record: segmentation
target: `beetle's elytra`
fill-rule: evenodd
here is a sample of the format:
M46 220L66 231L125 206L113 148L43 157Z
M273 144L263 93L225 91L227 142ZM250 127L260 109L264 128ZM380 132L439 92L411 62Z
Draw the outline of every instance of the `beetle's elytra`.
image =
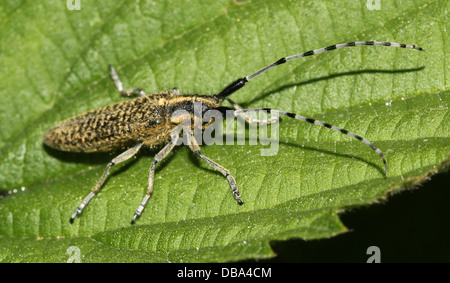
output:
M177 90L169 90L117 103L81 114L62 121L44 134L44 143L55 149L73 152L106 152L126 147L141 142L146 146L152 147L167 143L173 130L177 125L176 121L171 121L172 116L176 109L182 109L193 112L190 108L194 102L199 102L211 109L220 107L220 102L217 97L193 95L177 95Z
M222 110L231 108L220 106L225 101L229 101L237 115L243 115L249 123L270 123L271 121L250 120L246 116L246 112L259 111L273 111L269 108L259 109L243 109L228 97L241 88L249 81L268 70L291 60L341 48L368 45L388 46L420 50L425 51L418 46L386 42L366 41L364 42L353 42L334 45L282 58L273 63L246 77L238 79L227 86L216 95L207 96L201 95L180 95L178 89L169 90L147 95L141 88L129 89L123 89L122 84L114 68L110 67L110 74L117 88L122 95L126 96L139 95L136 98L87 112L68 119L61 122L46 132L43 139L46 145L58 150L74 152L104 152L125 147L130 147L126 151L113 159L107 166L103 174L88 196L84 199L70 219L72 222L101 188L109 173L110 167L127 160L137 154L142 146L153 147L159 145L165 145L154 158L150 168L148 187L146 195L132 217L132 224L141 215L153 189L155 165L169 154L176 145L181 133L176 131L180 126L184 129L193 127L192 122L195 114L194 105L197 101L203 104L202 113L214 109ZM381 150L366 139L356 134L332 125L310 118L277 110L277 114L325 127L352 137L371 147L381 158L384 164L384 175L387 171L387 163ZM195 135L187 134L187 143L189 147L195 154L221 173L227 178L234 197L238 203L242 204L235 180L228 170L202 154ZM201 125L203 129L209 126L213 121ZM178 114L179 110L183 110L189 116ZM182 122L189 120L188 124Z

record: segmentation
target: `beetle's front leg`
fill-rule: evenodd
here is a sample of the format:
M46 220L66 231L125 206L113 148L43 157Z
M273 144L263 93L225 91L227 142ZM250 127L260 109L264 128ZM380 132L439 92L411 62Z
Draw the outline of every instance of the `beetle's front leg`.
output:
M205 156L201 154L201 151L197 141L196 140L193 134L191 133L192 134L188 134L188 144L191 151L203 160L207 162L208 164L221 173L226 177L228 181L234 197L238 204L243 204L243 202L240 198L240 193L238 190L236 182L234 178L231 174L230 171L214 161Z

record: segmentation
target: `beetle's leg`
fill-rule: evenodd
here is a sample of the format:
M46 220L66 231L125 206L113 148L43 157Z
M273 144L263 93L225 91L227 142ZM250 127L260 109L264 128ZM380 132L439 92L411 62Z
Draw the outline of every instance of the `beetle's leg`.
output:
M113 159L107 166L103 174L100 179L92 190L92 192L84 199L70 219L70 222L73 222L76 217L81 214L81 213L85 207L100 189L105 181L109 173L110 168L115 165L123 162L129 159L137 154L143 144L139 143L134 146Z
M132 219L131 224L133 224L136 220L142 213L150 197L153 190L154 182L154 177L155 167L156 163L157 163L166 157L172 150L176 144L178 139L179 134L175 135L173 135L170 143L165 146L162 150L158 152L154 158L150 168L147 193L139 206L136 211Z
M281 122L281 118L274 117L269 120L264 120L254 119L247 115L247 112L241 112L240 115L242 115L246 122L250 124L271 124L277 122ZM243 110L243 108L232 100L230 98L226 97L225 99L230 103L235 110Z
M208 164L221 173L226 177L228 181L232 191L234 197L239 204L243 204L242 200L240 198L240 194L237 187L236 182L234 178L231 174L229 170L218 164L207 157L201 154L201 151L197 141L196 140L194 136L191 131L191 135L187 135L187 140L189 147L194 153L195 154L208 163Z
M177 96L180 95L180 92L178 88L176 87L175 86L172 90L172 94L177 95Z
M128 97L137 95L137 96L141 97L145 96L145 93L142 88L138 87L139 88L128 89L124 89L119 77L117 73L112 65L109 65L109 69L110 75L114 82L118 90L122 96L124 96Z

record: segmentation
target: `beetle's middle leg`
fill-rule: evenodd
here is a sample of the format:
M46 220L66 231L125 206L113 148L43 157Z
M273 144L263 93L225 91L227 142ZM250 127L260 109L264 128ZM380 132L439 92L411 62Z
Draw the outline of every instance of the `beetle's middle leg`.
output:
M80 215L84 208L100 189L104 183L109 173L110 168L113 166L123 162L127 160L136 155L139 151L143 144L144 143L139 143L122 153L118 156L113 159L107 166L103 174L100 179L97 183L92 190L92 192L84 199L70 219L70 222L73 222L76 217L76 216Z
M124 89L119 77L116 71L112 65L109 65L109 71L110 75L114 82L118 90L122 96L124 96L128 97L137 95L137 96L141 97L145 96L145 93L143 89L139 87L138 88L128 89Z
M146 195L137 209L132 219L131 224L133 224L136 220L142 213L150 197L153 190L154 184L155 165L169 154L175 146L179 137L179 133L177 133L172 135L172 138L170 142L161 150L156 154L152 162L150 169L148 183L148 187Z
M124 89L121 81L116 71L112 65L109 65L109 71L110 75L114 82L117 88L121 95L126 97L137 96L142 97L146 96L144 90L140 87L129 89ZM176 86L172 89L168 91L174 95L180 95L180 91Z

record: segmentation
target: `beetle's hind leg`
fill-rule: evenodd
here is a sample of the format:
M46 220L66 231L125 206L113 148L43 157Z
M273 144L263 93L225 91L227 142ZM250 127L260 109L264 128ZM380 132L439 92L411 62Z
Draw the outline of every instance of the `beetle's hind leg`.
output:
M77 216L81 214L84 208L100 189L104 183L109 173L110 168L113 166L123 162L127 160L136 155L139 151L143 144L139 143L137 144L113 159L107 166L103 174L100 179L94 187L89 195L84 199L70 219L71 224Z
M109 71L110 75L114 82L118 90L122 96L124 96L129 97L138 95L137 96L141 97L145 96L145 93L143 89L139 87L138 88L128 89L124 89L119 77L116 71L112 65L109 65Z

